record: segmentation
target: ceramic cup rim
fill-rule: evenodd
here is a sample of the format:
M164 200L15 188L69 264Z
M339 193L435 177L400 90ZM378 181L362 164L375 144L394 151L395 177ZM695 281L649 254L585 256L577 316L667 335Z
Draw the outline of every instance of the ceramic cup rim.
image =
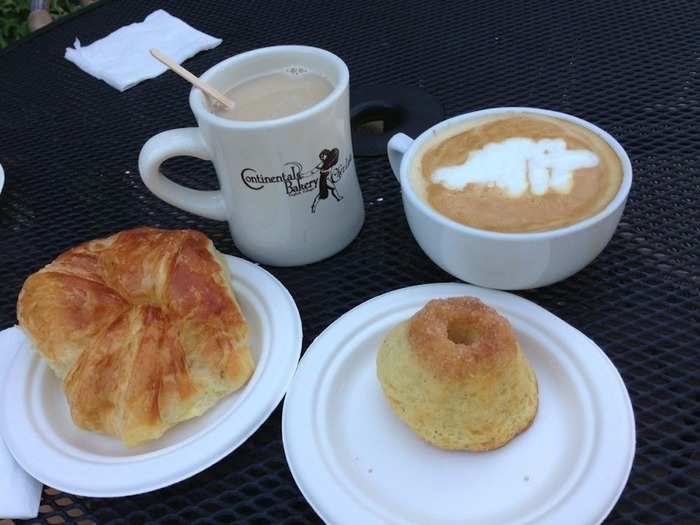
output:
M466 113L444 120L425 131L414 140L401 160L399 181L405 198L420 211L445 227L463 234L489 239L507 241L545 240L566 236L583 230L606 219L625 203L632 185L632 166L628 155L619 142L606 131L588 121L569 114L547 109L528 107L495 107ZM432 208L417 195L410 180L410 166L417 151L434 133L456 124L489 115L507 113L530 113L554 117L575 123L594 132L604 140L615 152L622 166L623 176L619 189L607 206L595 214L567 226L548 230L533 232L499 232L481 229L465 225L448 218Z
M193 87L190 92L189 99L190 106L198 122L205 122L213 126L231 129L257 129L283 126L300 122L327 109L335 104L349 85L349 70L344 61L329 51L317 47L297 45L282 45L260 48L237 54L214 65L199 77L206 83L223 71L257 59L264 56L279 54L296 54L295 61L303 66L303 57L314 55L327 61L330 67L334 69L337 76L333 89L330 94L320 101L304 110L281 118L255 121L244 121L234 120L218 116L209 109L204 93L200 89Z

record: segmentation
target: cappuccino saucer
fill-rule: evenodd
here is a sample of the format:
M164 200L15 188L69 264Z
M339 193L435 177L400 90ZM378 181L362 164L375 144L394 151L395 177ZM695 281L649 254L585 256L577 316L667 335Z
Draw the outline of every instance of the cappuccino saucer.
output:
M336 320L312 343L301 361L285 400L283 415L283 443L291 473L304 496L323 520L336 525L401 523L462 524L600 524L614 506L627 482L635 452L635 426L631 402L621 376L603 351L585 335L537 305L512 294L457 283L416 286L390 292L363 303ZM409 318L430 299L466 295L478 297L509 319L525 354L536 372L539 386L539 410L531 427L502 448L488 452L444 451L425 443L395 416L384 396L376 374L376 355L383 338L394 325Z

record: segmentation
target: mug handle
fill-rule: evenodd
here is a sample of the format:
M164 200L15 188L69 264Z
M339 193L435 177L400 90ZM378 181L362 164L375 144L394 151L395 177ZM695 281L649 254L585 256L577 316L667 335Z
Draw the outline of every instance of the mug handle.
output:
M413 139L402 133L396 133L389 141L387 145L387 153L392 170L399 183L401 182L400 168L402 159L407 150L412 146Z
M191 127L170 130L162 132L150 138L141 149L138 162L141 178L148 189L159 198L174 206L191 213L215 220L227 220L227 214L224 198L221 191L203 191L191 189L171 181L162 175L159 169L162 163L170 158L178 156L190 156L205 160L212 160L198 128Z

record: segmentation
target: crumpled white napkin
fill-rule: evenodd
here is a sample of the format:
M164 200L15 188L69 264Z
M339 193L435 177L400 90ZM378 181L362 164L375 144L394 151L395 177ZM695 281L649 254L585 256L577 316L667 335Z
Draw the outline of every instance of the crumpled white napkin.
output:
M42 487L41 483L28 475L15 461L0 436L0 519L7 518L27 519L37 517ZM17 351L28 351L24 346L28 344L28 340L22 330L18 326L0 331L0 396L5 383L5 375Z
M150 55L149 48L156 48L173 58L178 64L202 51L214 48L223 41L197 30L163 10L157 10L147 16L143 22L130 24L87 46L82 47L77 37L73 48L66 48L65 58L92 76L103 80L116 89L123 91L146 79L153 78L166 71L166 67Z

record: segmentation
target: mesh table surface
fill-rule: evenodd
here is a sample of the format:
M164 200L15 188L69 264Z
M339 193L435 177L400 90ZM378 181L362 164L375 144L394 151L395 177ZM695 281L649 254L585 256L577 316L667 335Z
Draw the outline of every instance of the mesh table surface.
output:
M605 128L621 141L633 160L635 180L620 227L605 252L587 268L560 284L520 293L586 333L601 346L621 370L637 415L637 452L629 483L606 523L661 523L688 525L700 523L700 409L698 289L700 159L700 2L676 0L625 2L588 1L524 2L513 0L475 2L271 1L141 2L104 2L49 28L0 54L0 160L8 176L0 202L0 327L15 323L15 299L25 277L76 243L138 225L199 228L210 236L221 251L237 255L225 225L183 213L150 195L137 175L137 154L147 138L164 129L195 125L186 102L189 86L170 72L121 93L86 75L62 57L77 35L86 44L145 16L159 5L200 29L225 39L222 45L185 63L196 75L237 52L272 44L299 43L327 48L345 59L351 71L351 85L390 84L417 86L440 99L448 116L481 108L511 105L545 107L578 115ZM162 523L310 523L318 520L296 487L283 457L279 409L240 449L201 474L166 489L135 497L112 499L79 498L45 488L38 522ZM415 284L455 280L430 263L413 240L404 217L398 187L385 157L356 160L367 208L366 224L356 241L339 255L309 268L271 269L296 298L303 320L304 348L335 318L363 301L384 292ZM204 161L174 159L163 168L173 179L205 190L217 187L212 167Z

